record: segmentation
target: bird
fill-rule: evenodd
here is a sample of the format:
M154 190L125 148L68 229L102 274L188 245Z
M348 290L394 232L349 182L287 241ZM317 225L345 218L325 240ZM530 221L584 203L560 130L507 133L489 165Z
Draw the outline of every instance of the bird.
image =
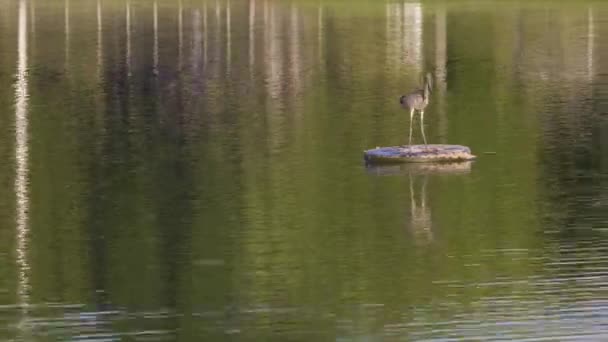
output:
M415 110L418 110L420 113L420 125L425 146L427 143L423 126L424 111L427 106L429 102L432 89L432 78L430 73L427 73L426 75L424 84L422 89L417 89L411 92L400 97L400 101L401 107L410 111L409 145L411 145L412 134L412 130L413 118Z

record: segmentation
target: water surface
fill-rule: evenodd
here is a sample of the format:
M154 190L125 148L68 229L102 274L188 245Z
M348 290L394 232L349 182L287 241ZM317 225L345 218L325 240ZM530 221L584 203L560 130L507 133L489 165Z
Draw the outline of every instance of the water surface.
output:
M91 0L87 1L0 0L0 177L5 190L0 205L0 339L23 341L140 341L309 341L602 340L608 338L608 193L608 120L608 47L606 43L608 6L600 2L392 2ZM471 164L409 165L367 168L362 162L363 149L406 143L410 115L399 108L398 96L419 85L424 72L433 72L435 88L425 116L426 136L431 142L469 145L480 158Z

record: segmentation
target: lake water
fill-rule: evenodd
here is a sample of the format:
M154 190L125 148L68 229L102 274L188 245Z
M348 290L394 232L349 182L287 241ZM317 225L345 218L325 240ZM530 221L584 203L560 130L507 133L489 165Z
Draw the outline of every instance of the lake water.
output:
M4 190L0 200L0 340L25 341L434 341L481 340L558 341L608 340L608 20L608 5L601 2L435 1L422 2L233 0L229 1L161 0L0 0L0 182ZM479 159L465 164L365 167L361 153L366 149L407 143L409 114L399 107L399 96L419 86L425 72L433 73L434 89L424 121L429 142L469 145Z

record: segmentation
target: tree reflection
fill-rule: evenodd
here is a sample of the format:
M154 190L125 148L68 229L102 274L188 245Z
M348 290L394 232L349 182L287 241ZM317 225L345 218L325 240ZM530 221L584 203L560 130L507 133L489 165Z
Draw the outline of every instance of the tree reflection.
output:
M27 0L20 0L18 14L18 58L16 75L17 79L15 89L15 124L16 128L15 137L15 149L16 167L14 189L16 196L16 229L17 233L16 256L18 271L18 285L17 294L18 304L22 311L22 320L28 320L30 300L30 273L29 246L30 224L29 216L30 212L29 169L29 128L28 99L29 95L27 74L28 62ZM23 321L19 328L25 328Z

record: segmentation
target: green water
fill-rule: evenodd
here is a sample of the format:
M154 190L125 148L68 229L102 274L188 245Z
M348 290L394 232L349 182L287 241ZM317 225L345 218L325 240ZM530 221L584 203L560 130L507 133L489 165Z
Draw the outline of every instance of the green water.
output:
M608 5L601 2L430 1L426 2L233 0L229 1L0 0L0 159L0 185L0 339L18 341L347 341L600 340L608 338L608 115L608 21ZM424 122L429 142L469 145L479 159L469 164L365 167L362 150L407 143L409 114L399 107L399 96L418 87L425 72L433 73L434 89Z

